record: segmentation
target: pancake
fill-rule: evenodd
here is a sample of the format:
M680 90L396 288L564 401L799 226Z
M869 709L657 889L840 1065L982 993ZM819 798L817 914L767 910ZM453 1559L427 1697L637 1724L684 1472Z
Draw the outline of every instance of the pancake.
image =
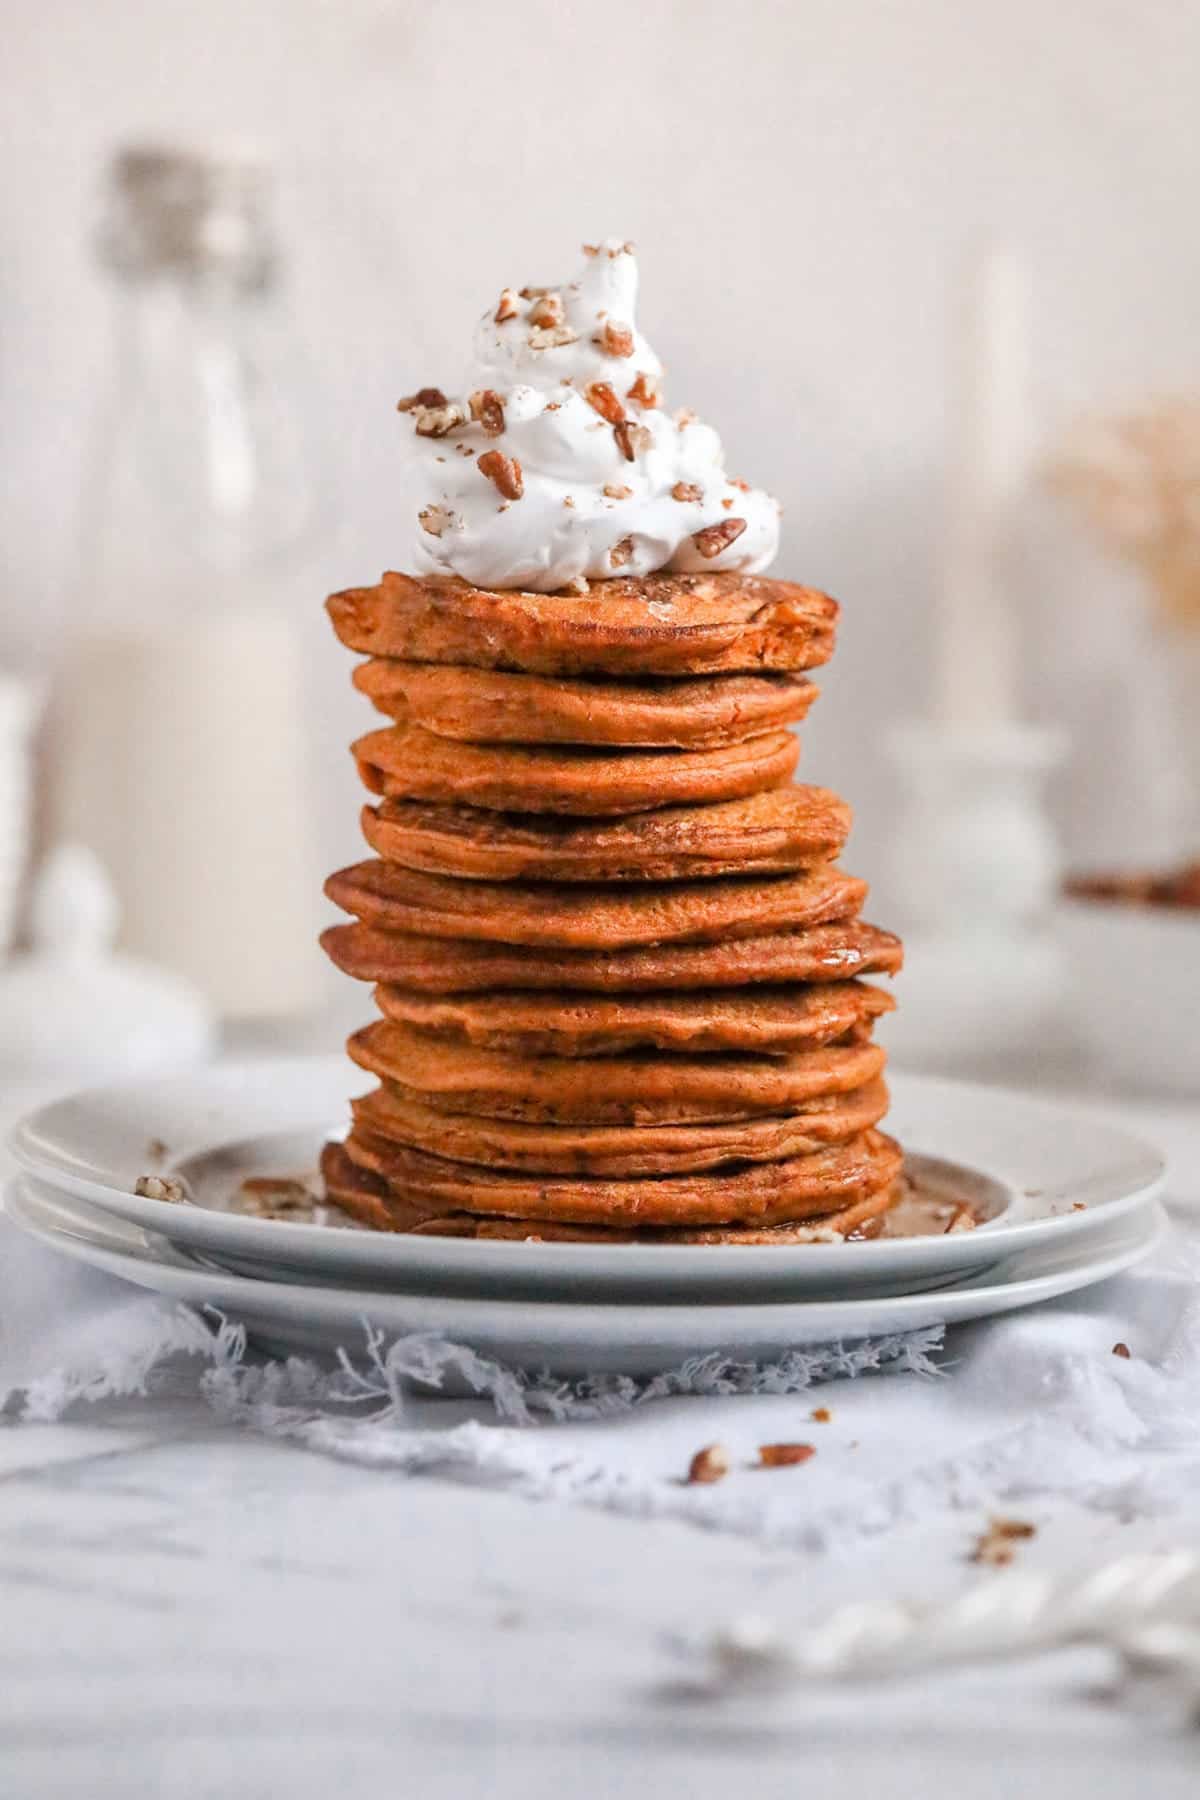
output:
M565 988L601 993L640 993L811 981L828 982L867 974L896 973L904 955L899 938L845 914L857 912L866 886L845 877L845 891L828 896L834 919L800 928L714 943L655 944L612 952L545 948L417 936L378 929L363 923L327 927L321 938L322 945L340 970L360 980L396 983L428 993L467 993L519 988L537 992Z
M700 807L666 808L612 820L576 820L393 800L363 809L362 822L365 839L382 859L425 872L477 880L656 881L735 874L782 873L830 860L840 853L850 828L850 809L828 790L809 786L790 786L741 799Z
M322 1152L321 1167L327 1198L348 1214L375 1229L426 1235L495 1239L578 1242L779 1245L827 1241L831 1235L866 1237L876 1235L887 1212L904 1190L900 1180L815 1220L772 1225L666 1229L624 1229L561 1223L552 1220L473 1215L465 1212L441 1212L393 1199L383 1179L354 1163L340 1143L329 1143Z
M696 1056L657 1052L590 1059L522 1057L431 1037L405 1026L381 1020L353 1034L346 1045L352 1059L369 1072L402 1088L404 1098L417 1097L433 1109L536 1122L639 1125L715 1121L790 1112L809 1101L859 1088L880 1077L885 1061L884 1051L858 1031L837 1043L773 1058L732 1054Z
M478 743L510 742L528 745L550 743L622 747L692 748L721 745L797 722L805 716L820 690L805 678L785 674L737 675L638 683L556 679L530 674L398 661L374 658L354 670L354 683L381 712L446 738Z
M775 1162L812 1153L832 1143L842 1142L877 1124L886 1114L889 1093L881 1079L858 1090L812 1102L792 1113L739 1121L688 1125L592 1126L547 1125L443 1113L386 1085L351 1103L356 1122L374 1136L459 1161L524 1172L639 1177L709 1171L732 1163Z
M586 593L541 594L476 588L456 580L388 572L377 586L333 594L326 605L336 633L346 647L374 657L555 675L606 674L636 678L766 670L804 671L823 664L833 653L838 606L829 596L788 582L735 572L670 574L595 582Z
M740 1051L770 1054L833 1042L895 1006L892 997L878 988L854 981L740 990L694 990L690 993L611 997L564 991L548 994L510 992L438 998L387 984L376 989L376 1002L386 1018L429 1034L523 1056L599 1057L649 1047L693 1053Z
M752 1165L715 1174L627 1180L500 1173L389 1144L356 1126L344 1144L349 1160L382 1178L392 1199L424 1209L607 1226L698 1227L760 1225L815 1219L891 1189L900 1172L900 1153L893 1140L874 1130L814 1154L767 1165Z
M734 744L695 750L595 750L564 746L467 745L437 736L417 726L393 726L369 733L351 746L364 784L372 792L405 799L455 803L497 810L595 815L625 814L659 807L736 799L787 783L799 759L799 741L790 730L768 732Z
M391 931L435 937L492 941L507 947L566 948L627 952L630 947L719 939L726 948L731 940L821 921L849 909L858 885L830 864L793 876L645 884L638 887L566 886L468 881L428 875L379 861L366 861L330 876L324 889L329 899L365 923ZM729 985L701 977L686 985ZM500 985L522 987L519 979Z

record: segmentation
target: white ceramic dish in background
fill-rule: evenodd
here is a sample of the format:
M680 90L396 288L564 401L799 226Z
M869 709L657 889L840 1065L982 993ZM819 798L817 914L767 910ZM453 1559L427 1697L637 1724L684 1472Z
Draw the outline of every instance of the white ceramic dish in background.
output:
M1056 928L1067 959L1071 1019L1094 1066L1118 1082L1139 1091L1200 1095L1200 912L1159 906L1133 906L1098 900L1063 900L1056 912Z
M72 1097L46 1106L18 1125L9 1146L20 1164L43 1181L216 1259L287 1278L466 1291L584 1295L783 1295L912 1288L993 1264L1006 1255L1051 1241L1076 1242L1152 1201L1164 1177L1161 1157L1132 1135L1051 1104L997 1089L917 1076L896 1077L889 1126L914 1156L934 1157L978 1173L1000 1216L972 1233L851 1244L750 1247L473 1241L361 1232L337 1227L250 1218L220 1210L243 1176L252 1172L291 1173L313 1168L323 1137L344 1127L349 1094L365 1086L362 1075L339 1056L224 1065L184 1078L129 1084ZM148 1167L184 1173L201 1205L175 1205L134 1196L134 1183ZM152 1138L169 1147L159 1163L147 1161Z
M539 1301L425 1293L411 1294L260 1281L216 1269L166 1241L122 1224L95 1208L27 1179L15 1181L4 1199L11 1220L49 1247L139 1286L241 1323L263 1347L327 1352L361 1347L369 1326L393 1335L430 1331L521 1368L546 1368L565 1375L592 1373L658 1374L692 1356L717 1351L745 1359L769 1360L805 1343L859 1340L939 1324L953 1324L1008 1312L1087 1287L1129 1268L1151 1253L1167 1229L1164 1211L1157 1204L1085 1240L1054 1243L1018 1254L937 1293L859 1298L822 1297L784 1302L698 1304L689 1299L645 1304Z

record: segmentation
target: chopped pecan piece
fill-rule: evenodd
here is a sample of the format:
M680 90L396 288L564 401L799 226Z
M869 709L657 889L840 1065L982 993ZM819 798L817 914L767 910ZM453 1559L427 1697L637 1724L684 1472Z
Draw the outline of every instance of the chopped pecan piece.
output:
M561 294L549 290L541 293L529 311L529 322L536 327L556 327L563 324L565 317L565 310Z
M747 529L746 520L738 518L730 518L717 524L705 528L693 534L693 540L699 553L706 558L715 558L738 538Z
M585 396L593 408L608 422L615 425L624 421L626 416L623 405L611 384L604 381L597 381L589 384L585 391Z
M739 478L730 478L730 485L742 492L751 492L750 484L743 479Z
M676 410L673 416L675 424L681 430L696 422L698 416L692 408L684 407Z
M605 484L602 491L606 497L616 500L626 499L632 496L633 491L631 487L621 484Z
M518 296L513 289L507 287L502 290L494 316L494 322L499 323L506 322L517 316L520 310L518 302Z
M645 371L640 371L627 393L627 398L644 407L655 408L661 404L661 391L658 377L652 375Z
M779 1467L797 1465L805 1462L815 1455L815 1447L805 1443L778 1443L759 1446L760 1464L765 1467Z
M634 336L630 326L622 322L606 319L600 331L593 341L608 356L623 358L632 355L634 347Z
M564 346L576 342L579 334L565 324L548 327L536 327L530 332L528 341L531 348L539 350Z
M679 481L675 483L671 490L671 497L680 503L690 503L702 501L703 493L701 487L696 484Z
M457 401L436 406L418 407L414 409L416 435L438 438L448 435L450 431L465 423L467 416L463 407Z
M173 1177L157 1175L144 1175L136 1179L134 1193L138 1196L175 1204L185 1202L188 1197L186 1186L182 1180Z
M440 505L433 504L419 511L418 518L423 529L429 534L440 538L451 523L454 515L450 510Z
M397 410L402 413L431 408L439 408L447 405L447 397L439 387L424 387L414 394L397 401Z
M831 1422L832 1414L829 1408L822 1406L814 1409L810 1416L813 1422L826 1423Z
M503 402L494 389L475 390L469 397L470 416L482 425L486 435L494 437L501 435L505 427L505 418Z
M609 553L609 563L612 568L623 567L631 561L634 547L632 537L626 536L612 547Z
M626 420L614 425L613 430L618 447L626 460L632 462L639 451L649 448L653 442L653 434L644 426L631 424Z
M240 1184L240 1191L245 1194L262 1198L273 1198L296 1202L311 1195L306 1182L292 1176L263 1175L246 1177Z
M538 299L557 291L550 286L530 284L522 287L520 291L520 297L527 300Z
M481 473L491 481L506 500L514 500L523 496L523 479L521 465L517 459L508 457L497 450L489 450L478 458L477 466Z
M238 1210L249 1215L267 1218L306 1215L311 1216L318 1203L314 1194L304 1181L291 1177L260 1176L246 1178L240 1185L238 1197Z
M1013 1545L1017 1541L1030 1539L1036 1535L1036 1527L1029 1522L1004 1518L992 1518L987 1529L977 1540L969 1560L976 1563L1000 1567L1011 1563L1014 1557Z
M689 1467L687 1479L689 1484L710 1484L721 1480L728 1474L730 1467L729 1455L722 1444L714 1443L699 1450L693 1457Z
M1131 1359L1132 1354L1128 1345L1121 1340L1112 1346L1112 1354L1117 1357L1124 1359Z

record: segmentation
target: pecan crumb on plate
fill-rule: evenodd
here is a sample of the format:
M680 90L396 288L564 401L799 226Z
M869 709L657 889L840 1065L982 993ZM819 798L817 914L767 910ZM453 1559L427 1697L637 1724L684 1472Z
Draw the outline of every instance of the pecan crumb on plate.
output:
M138 1178L135 1184L134 1193L138 1196L175 1204L185 1202L188 1197L185 1183L177 1178L158 1175L143 1175Z

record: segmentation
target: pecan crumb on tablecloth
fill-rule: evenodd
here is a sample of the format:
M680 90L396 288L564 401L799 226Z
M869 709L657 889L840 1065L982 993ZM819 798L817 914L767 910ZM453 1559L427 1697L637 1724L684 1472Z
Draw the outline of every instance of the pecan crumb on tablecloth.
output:
M1036 1526L1025 1521L1003 1518L993 1518L984 1533L980 1535L968 1559L973 1563L999 1567L1008 1565L1013 1561L1015 1553L1014 1546L1016 1542L1030 1539L1036 1535Z
M722 1444L714 1443L701 1449L693 1457L688 1470L687 1484L711 1484L721 1480L729 1473L730 1465L728 1453Z
M759 1446L760 1465L767 1468L793 1466L806 1462L815 1455L815 1447L805 1443L777 1443Z

